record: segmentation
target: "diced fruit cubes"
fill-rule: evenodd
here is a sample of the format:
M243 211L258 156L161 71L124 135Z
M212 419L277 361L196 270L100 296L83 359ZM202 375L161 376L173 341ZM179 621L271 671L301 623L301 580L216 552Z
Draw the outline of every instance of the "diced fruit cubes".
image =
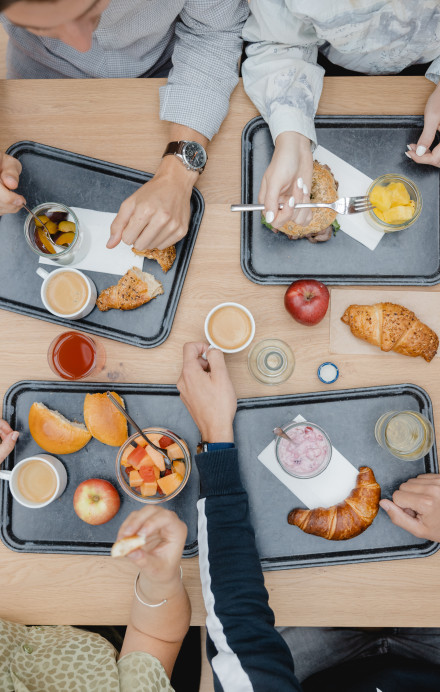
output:
M411 199L408 191L402 182L396 181L384 186L376 184L370 194L370 201L375 206L374 213L378 218L388 224L395 225L408 221L413 217L415 210L415 202Z
M172 438L167 435L155 433L146 433L151 442L166 451L172 463L172 470L166 468L163 455L146 442L140 435L129 445L125 449L121 458L121 464L124 468L129 480L130 487L136 490L143 497L152 497L156 495L166 496L175 492L181 484L186 472L186 466L182 458L184 454L179 444L173 442ZM182 442L187 450L186 444Z
M158 479L157 484L164 493L166 495L173 493L180 485L183 479L181 475L177 473L173 473Z

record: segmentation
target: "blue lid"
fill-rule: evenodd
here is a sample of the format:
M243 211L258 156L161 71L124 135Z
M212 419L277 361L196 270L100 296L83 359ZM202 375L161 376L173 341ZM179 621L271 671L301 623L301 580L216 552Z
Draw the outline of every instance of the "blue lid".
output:
M320 381L326 384L330 384L335 382L339 376L339 369L334 363L330 362L324 362L318 367L317 374ZM331 379L324 379L323 374L323 370L325 366L330 366L334 369L334 373Z

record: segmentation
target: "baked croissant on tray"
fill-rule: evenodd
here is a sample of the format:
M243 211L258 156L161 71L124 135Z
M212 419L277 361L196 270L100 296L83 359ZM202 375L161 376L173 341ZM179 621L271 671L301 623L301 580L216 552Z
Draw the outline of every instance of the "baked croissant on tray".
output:
M136 308L148 302L157 296L164 293L162 285L154 276L135 267L133 267L120 279L116 285L108 287L101 292L96 302L97 307L102 311L106 311L110 309L131 310Z
M318 508L309 510L301 509L293 509L288 516L288 523L299 527L304 532L331 540L347 540L360 534L371 525L378 512L381 489L375 478L373 471L368 467L360 467L355 488L343 502L328 508Z
M400 305L388 302L371 305L350 305L345 311L341 320L349 326L353 335L373 345L380 347L382 351L388 352L392 350L398 353L413 357L421 356L429 363L437 353L439 343L439 339L436 333L426 325L420 321L412 311Z

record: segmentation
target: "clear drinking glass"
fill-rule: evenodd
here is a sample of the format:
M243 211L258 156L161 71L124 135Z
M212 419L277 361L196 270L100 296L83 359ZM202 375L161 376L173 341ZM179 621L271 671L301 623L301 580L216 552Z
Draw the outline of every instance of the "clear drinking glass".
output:
M37 216L50 214L56 212L62 212L67 213L67 220L75 223L75 235L73 240L69 246L54 254L45 253L38 248L35 239L35 220L30 213L26 218L24 228L24 232L27 243L34 253L41 257L51 260L61 265L67 266L80 260L87 254L86 239L76 215L70 208L63 204L59 203L43 203L31 210Z
M289 379L294 370L295 364L295 358L290 346L281 340L269 338L259 342L253 346L248 357L248 366L251 373L258 381L270 385L274 385L282 383Z
M421 194L416 184L412 181L404 176L395 174L386 174L379 177L371 183L366 194L369 197L373 189L376 185L385 186L394 182L401 182L408 192L410 199L414 201L415 205L414 214L408 221L395 224L390 224L378 218L372 209L366 213L366 220L374 227L385 232L393 232L403 230L414 224L419 217L422 210L422 199Z
M378 420L375 427L375 436L379 445L390 452L393 456L399 459L412 461L424 457L431 449L435 439L433 426L425 416L415 411L390 411L382 415Z

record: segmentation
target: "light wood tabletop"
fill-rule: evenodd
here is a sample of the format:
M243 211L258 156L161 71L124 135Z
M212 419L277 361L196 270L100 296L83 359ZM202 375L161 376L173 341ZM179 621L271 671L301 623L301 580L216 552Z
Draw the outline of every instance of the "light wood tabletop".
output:
M99 381L175 383L180 371L183 342L203 338L203 319L211 307L221 301L244 299L257 321L256 339L274 335L290 343L295 353L296 367L293 377L285 384L269 390L251 379L246 366L246 352L228 357L229 368L239 397L324 390L316 376L316 366L329 357L329 316L312 329L295 323L283 310L284 287L254 285L245 278L240 269L240 215L229 213L228 204L240 201L241 129L257 113L239 84L232 97L230 113L209 151L209 164L198 185L205 198L206 210L170 337L162 346L148 351L104 339L108 361ZM0 152L18 140L28 139L148 171L155 171L167 139L167 125L158 120L158 87L164 80L104 80L0 81ZM434 626L440 622L440 601L438 594L440 552L429 558L269 572L264 576L278 625ZM127 622L135 567L106 557L37 555L12 552L0 543L0 614L5 618L30 624L122 624ZM327 114L421 114L434 85L421 77L326 77L319 112ZM2 397L9 386L20 379L54 379L45 359L49 342L62 331L58 326L0 310L1 355L0 390ZM390 358L380 353L376 356L338 356L342 374L333 389L411 381L425 388L431 396L440 430L439 358L428 364L421 359ZM197 558L183 561L184 579L193 604L192 624L203 624L205 616L198 573Z

